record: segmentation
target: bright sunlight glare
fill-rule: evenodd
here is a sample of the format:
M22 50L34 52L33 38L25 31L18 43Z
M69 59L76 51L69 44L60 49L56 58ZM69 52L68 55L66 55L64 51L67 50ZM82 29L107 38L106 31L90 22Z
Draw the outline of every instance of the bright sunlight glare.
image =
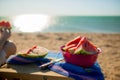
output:
M33 14L35 15L21 15L16 17L13 21L14 26L18 29L23 32L34 32L41 31L46 28L47 28L48 23L50 18L49 17L48 15L43 15L39 14L41 15L37 14L39 15Z

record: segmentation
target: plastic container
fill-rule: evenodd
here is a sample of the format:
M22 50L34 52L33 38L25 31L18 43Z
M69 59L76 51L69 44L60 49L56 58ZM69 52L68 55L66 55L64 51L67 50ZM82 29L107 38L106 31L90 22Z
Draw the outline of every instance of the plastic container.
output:
M74 54L67 52L63 51L62 48L65 46L62 46L61 49L63 56L65 61L72 64L79 66L84 67L84 68L92 66L97 60L99 52L100 54L101 52L101 51L98 47L98 53L94 54Z

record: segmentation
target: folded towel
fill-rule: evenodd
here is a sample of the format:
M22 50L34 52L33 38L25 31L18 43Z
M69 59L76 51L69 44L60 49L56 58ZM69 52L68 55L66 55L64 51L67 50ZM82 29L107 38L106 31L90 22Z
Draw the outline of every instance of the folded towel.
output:
M50 70L51 70L58 73L63 75L66 76L73 78L76 80L104 80L104 76L98 63L97 61L93 66L92 66L88 68L82 68L82 67L71 64L64 62L58 62L56 63L55 63L49 66Z

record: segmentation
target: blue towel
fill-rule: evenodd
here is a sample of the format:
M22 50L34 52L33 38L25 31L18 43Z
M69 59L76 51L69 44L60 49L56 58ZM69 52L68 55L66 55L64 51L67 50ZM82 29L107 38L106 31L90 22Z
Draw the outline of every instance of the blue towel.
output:
M79 66L74 65L69 63L63 62L57 62L53 64L48 67L49 69L57 73L61 74L65 76L70 77L76 80L104 80L104 76L98 62L97 62L92 66L88 68L83 68ZM50 61L48 58L48 57L55 58L63 58L62 54L61 52L55 53L57 52L50 51L46 57L44 58L28 58L16 55L14 55L10 56L7 60L7 63L16 64L25 65L23 64L35 63L39 66L42 64L46 63Z
M35 63L40 65L46 63L50 61L48 58L33 58L27 57L23 57L19 55L12 55L7 59L6 63L15 64L22 65L26 64Z

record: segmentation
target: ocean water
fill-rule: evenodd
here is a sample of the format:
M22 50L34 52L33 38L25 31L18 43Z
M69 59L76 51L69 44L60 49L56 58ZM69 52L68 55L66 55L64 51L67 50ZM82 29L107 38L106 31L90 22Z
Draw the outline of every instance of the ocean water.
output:
M120 16L52 16L50 19L49 25L47 25L47 27L42 30L39 31L42 32L81 32L85 33L83 32L87 33L85 32L90 33L120 33ZM0 20L4 18L5 19L11 20L11 19L4 17L0 17ZM16 26L13 25L15 29ZM14 29L13 31L15 31Z
M60 16L53 18L53 22L52 20L51 23L48 28L43 31L47 32L90 32L105 33L120 33L120 17L110 16L97 16L99 17L95 16Z

